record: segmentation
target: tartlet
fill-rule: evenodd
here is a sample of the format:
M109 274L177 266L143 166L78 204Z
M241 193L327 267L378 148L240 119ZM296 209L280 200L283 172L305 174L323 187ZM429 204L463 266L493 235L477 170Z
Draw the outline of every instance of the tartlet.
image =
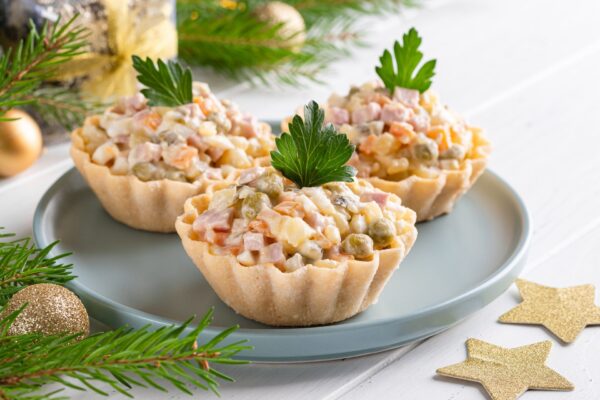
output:
M384 286L411 248L416 238L415 213L402 205L399 197L381 191L364 181L348 183L332 182L320 186L299 188L273 170L268 170L254 180L187 199L184 214L177 218L176 228L187 253L221 299L239 314L251 319L273 326L305 326L327 324L350 318L376 302Z
M251 116L240 112L236 106L229 101L217 99L206 84L193 82L193 102L175 107L149 106L146 99L142 94L120 99L118 103L100 115L88 117L82 126L72 133L71 155L77 168L93 190L108 213L115 219L134 228L158 232L175 232L174 222L183 209L186 198L229 184L240 176L240 171L256 168L269 163L269 151L274 148L274 140L269 125L259 122Z
M429 220L451 211L455 203L475 182L485 169L491 149L489 141L485 138L481 129L470 125L462 118L443 105L431 90L421 93L417 90L397 88L392 92L378 80L351 89L346 96L331 95L325 106L325 121L332 123L356 145L356 152L349 164L357 168L359 177L367 180L381 190L398 195L406 206L416 211L418 221Z

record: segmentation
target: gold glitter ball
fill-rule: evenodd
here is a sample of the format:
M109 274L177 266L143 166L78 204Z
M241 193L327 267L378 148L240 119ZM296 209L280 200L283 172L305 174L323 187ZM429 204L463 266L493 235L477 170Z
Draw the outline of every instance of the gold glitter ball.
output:
M524 280L517 280L516 284L524 301L500 317L499 321L505 323L542 325L566 343L571 343L587 325L600 325L600 307L595 306L595 289L593 285L584 285L565 288L556 288L548 287Z
M546 390L574 390L573 384L556 372L545 365L546 360L552 347L552 341L540 342L525 346L509 349L501 347L476 339L468 339L466 343L468 356L466 361L438 369L437 373L444 376L481 383L490 396L492 400L515 400L529 389Z
M85 307L76 295L64 287L53 284L36 284L26 287L18 292L10 299L2 313L5 316L17 310L26 303L27 305L18 316L8 331L9 335L16 335L32 333L41 333L45 335L83 333L84 337L89 334L89 318Z

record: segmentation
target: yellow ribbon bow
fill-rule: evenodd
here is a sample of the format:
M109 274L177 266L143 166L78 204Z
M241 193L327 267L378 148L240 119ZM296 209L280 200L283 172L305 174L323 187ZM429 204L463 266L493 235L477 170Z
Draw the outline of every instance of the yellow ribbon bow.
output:
M106 100L114 96L131 95L137 91L136 73L132 65L131 55L137 55L143 58L170 58L177 55L177 31L170 17L174 11L170 2L160 1L162 7L158 8L153 4L148 4L142 9L134 9L130 6L129 1L117 0L103 0L107 20L108 42L108 54L92 51L80 55L65 65L61 67L60 80L70 80L81 77L86 77L80 88L84 94ZM148 3L157 3L156 0Z

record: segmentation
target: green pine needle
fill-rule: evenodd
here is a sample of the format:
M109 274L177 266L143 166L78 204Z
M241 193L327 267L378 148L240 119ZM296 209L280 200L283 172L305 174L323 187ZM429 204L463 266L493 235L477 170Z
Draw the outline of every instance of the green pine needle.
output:
M149 57L144 61L139 57L134 55L132 57L134 69L138 72L137 80L147 87L141 92L149 101L149 105L176 106L192 103L193 99L192 88L192 74L189 68L184 68L178 63L171 61L165 63L159 58L156 65Z
M218 393L219 381L233 381L230 377L214 368L213 364L240 364L247 363L233 358L241 351L252 349L244 341L232 342L226 340L238 327L227 328L207 343L197 343L197 339L214 318L212 309L200 320L191 319L179 326L168 326L155 330L148 326L136 329L123 328L90 336L81 340L77 334L45 336L37 333L11 336L8 331L26 305L8 315L2 314L2 307L13 294L25 286L40 283L50 283L63 284L74 277L70 274L70 265L57 264L57 260L65 255L48 257L54 244L40 250L32 245L30 239L0 241L0 399L55 400L62 398L60 391L44 392L44 385L51 383L78 390L84 390L107 396L113 390L131 398L130 389L135 386L147 387L166 392L170 386L191 395L191 386ZM14 235L0 233L0 238L5 239Z
M376 71L385 85L392 93L396 87L419 90L423 94L432 84L431 80L435 74L436 59L430 60L423 64L415 75L415 72L424 55L419 50L422 40L415 28L411 28L408 33L403 35L403 42L402 46L397 40L394 44L394 54L397 68L397 72L394 67L394 61L390 52L386 49L380 58L381 66L376 67Z
M108 396L107 390L114 390L128 397L133 397L129 390L134 387L148 387L165 392L171 386L192 396L191 386L218 393L219 380L232 381L230 377L213 368L210 364L243 364L247 362L232 359L241 351L251 349L243 342L225 344L224 341L237 327L226 330L209 342L198 344L197 339L202 331L211 323L213 313L211 309L199 322L195 328L191 327L192 319L179 326L170 326L153 330L148 326L135 330L125 328L93 335L78 341L73 340L78 335L60 336L45 336L38 334L29 334L14 336L7 336L8 328L17 316L18 311L0 320L0 399L55 399L56 392L45 394L40 390L45 383L52 383L82 391L89 390L101 395Z
M30 33L14 47L7 50L0 58L0 121L8 121L3 115L10 108L36 103L36 97L31 95L44 81L52 78L63 63L82 53L85 43L86 29L74 25L77 16L74 17L62 25L59 20L51 25L46 24L39 30L31 23Z
M276 139L277 150L271 152L272 166L277 169L286 177L294 182L300 187L308 187L319 186L329 182L337 181L352 182L355 174L354 167L345 165L354 152L354 146L350 144L346 135L338 133L331 123L323 127L324 113L316 102L312 101L304 108L304 121L297 114L289 125L289 133L285 133Z
M0 234L0 307L4 305L16 292L26 286L39 283L52 283L62 285L74 278L71 274L71 264L62 264L57 261L69 254L64 254L50 257L49 254L57 243L53 243L42 249L38 249L29 238L5 241L3 240L14 236L10 234Z

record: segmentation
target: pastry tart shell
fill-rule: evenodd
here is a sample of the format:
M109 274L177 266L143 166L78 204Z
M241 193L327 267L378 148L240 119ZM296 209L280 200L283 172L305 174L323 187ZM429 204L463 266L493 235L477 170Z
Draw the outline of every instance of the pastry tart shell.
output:
M185 207L186 213L177 219L176 227L186 252L223 302L244 317L272 326L307 326L329 324L347 319L363 311L376 302L385 285L411 248L418 235L413 223L410 230L398 237L393 248L376 251L372 260L366 261L351 260L339 263L336 268L329 268L307 265L293 272L283 272L271 264L249 266L242 266L233 255L220 255L212 253L210 244L196 239L191 223L197 213L196 206L202 210L208 206L210 195L193 197L187 201Z
M491 147L490 142L478 133L474 135L474 147L471 151L473 155L462 162L460 170L441 170L438 176L434 178L429 178L413 175L401 181L391 181L376 177L364 178L375 187L383 191L395 194L402 199L402 205L413 210L417 213L417 222L430 220L447 213L451 212L456 202L469 190L486 168Z
M188 183L165 179L145 182L132 175L114 175L108 167L92 162L90 155L85 149L84 141L80 134L81 129L76 129L71 136L72 142L70 153L76 167L96 195L105 210L116 220L135 229L154 232L175 232L175 220L181 213L186 199L196 195L232 183L227 181L200 180L193 183Z

